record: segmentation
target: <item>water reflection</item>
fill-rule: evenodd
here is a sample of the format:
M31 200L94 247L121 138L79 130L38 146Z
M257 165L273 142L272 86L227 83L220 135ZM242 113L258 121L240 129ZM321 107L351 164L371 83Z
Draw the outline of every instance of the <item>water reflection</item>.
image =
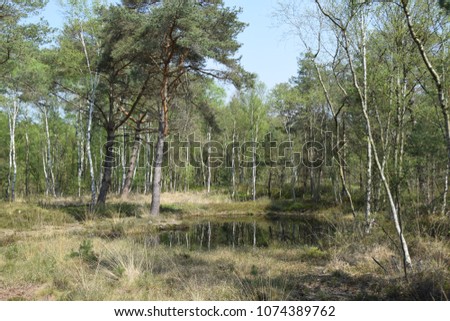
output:
M162 244L171 247L182 247L192 250L208 250L223 246L235 248L240 247L267 247L273 245L293 244L310 245L318 245L318 241L323 238L325 234L329 235L332 231L331 227L314 220L302 218L274 218L270 219L247 220L243 221L236 220L220 221L206 220L189 223L187 229L166 231L162 232L157 235L147 235L145 241L148 245L155 244Z

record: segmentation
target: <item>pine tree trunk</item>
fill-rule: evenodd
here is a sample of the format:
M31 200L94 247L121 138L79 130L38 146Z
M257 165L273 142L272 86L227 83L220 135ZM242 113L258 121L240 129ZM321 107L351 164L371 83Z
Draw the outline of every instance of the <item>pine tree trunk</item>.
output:
M155 147L155 156L153 176L153 181L152 198L150 214L153 216L158 216L160 211L161 186L162 178L162 168L164 152L164 143L165 139L164 130L164 119L163 110L161 110L160 115L158 135L157 143Z

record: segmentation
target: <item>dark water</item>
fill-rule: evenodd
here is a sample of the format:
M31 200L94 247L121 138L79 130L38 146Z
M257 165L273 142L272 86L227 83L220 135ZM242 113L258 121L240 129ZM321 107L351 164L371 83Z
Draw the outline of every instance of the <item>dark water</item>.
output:
M183 247L192 250L204 250L213 249L219 247L229 247L233 248L244 247L267 247L275 245L318 245L319 240L324 240L324 236L333 234L332 229L328 224L316 220L310 217L279 217L263 218L259 217L254 219L250 218L239 218L222 220L206 219L198 221L187 222L182 230L176 230L163 231L156 235L150 235L145 238L145 243L162 244L171 247Z

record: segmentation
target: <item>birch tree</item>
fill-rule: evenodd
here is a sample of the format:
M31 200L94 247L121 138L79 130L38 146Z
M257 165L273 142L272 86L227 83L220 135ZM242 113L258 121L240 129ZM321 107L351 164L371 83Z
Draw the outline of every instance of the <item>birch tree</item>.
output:
M431 3L427 0L425 5L419 6L420 1L416 4L414 1L400 0L400 4L403 11L407 26L411 36L424 63L432 79L435 88L437 99L443 118L448 157L447 164L447 168L444 181L444 188L441 211L444 216L447 212L447 199L449 187L450 167L450 112L448 102L449 87L447 78L448 70L448 58L449 28L448 17L437 9L437 5L435 2ZM414 25L411 9L413 6L415 10L424 11L428 19L432 24L432 28L434 35L438 40L438 50L431 48L426 48L424 41L418 33L418 27ZM439 1L442 7L448 7L448 2ZM438 56L433 58L433 53Z
M64 76L71 75L73 80L78 82L82 87L82 92L75 86L64 81L60 81L63 90L68 90L72 93L76 93L82 100L82 104L79 108L80 117L85 114L87 115L86 122L85 136L79 136L80 144L85 141L86 156L88 164L90 179L90 192L91 196L90 207L91 211L96 202L97 192L94 165L93 163L91 143L92 143L92 130L98 84L100 79L99 71L96 66L101 54L100 25L96 20L95 12L101 4L100 1L94 1L90 4L84 0L73 0L62 3L68 18L63 34L60 38L60 46L63 60L66 55L76 58L69 62L65 61L61 63L63 67ZM79 161L81 164L84 157L84 150L80 150ZM82 132L81 119L78 130ZM79 177L83 169L79 168ZM74 66L73 63L78 63L78 66ZM70 69L70 73L66 72ZM79 192L81 196L81 189Z
M12 202L16 201L15 200L16 194L16 182L17 172L16 149L16 128L17 120L19 112L20 105L19 101L17 97L13 97L8 107L8 120L10 137L9 150L9 170L8 181L10 188L10 193L9 197Z
M378 154L372 130L372 123L369 114L367 99L367 60L365 35L362 33L358 49L358 53L360 57L363 71L363 76L361 81L356 70L355 64L355 60L352 54L352 46L354 45L349 35L351 23L354 23L357 18L357 14L361 11L357 9L362 9L364 15L365 7L363 6L349 12L342 7L330 6L330 4L324 5L323 1L315 0L320 11L328 20L331 26L335 28L336 32L339 36L340 44L345 52L351 73L352 77L353 85L360 99L360 106L366 126L368 138L378 172L383 183L388 199L390 210L396 231L400 241L405 269L412 267L412 263L407 243L404 237L400 220L390 185L387 179ZM339 13L343 14L340 16L335 16Z

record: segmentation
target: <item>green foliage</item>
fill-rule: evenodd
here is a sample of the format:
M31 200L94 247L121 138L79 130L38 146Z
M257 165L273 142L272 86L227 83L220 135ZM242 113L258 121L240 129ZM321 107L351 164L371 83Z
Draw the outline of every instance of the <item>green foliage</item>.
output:
M305 259L311 260L324 259L329 257L327 256L329 256L327 252L319 249L318 247L312 246L313 247L309 247L305 248L305 253L301 256Z
M98 260L98 255L94 252L92 240L86 239L85 238L79 246L78 252L73 250L72 251L69 256L72 258L79 258L89 264L93 264L97 262Z
M3 68L7 67L6 63L19 55L20 55L22 47L27 45L27 42L33 42L38 43L42 41L43 33L47 32L46 24L41 22L37 24L23 23L25 19L36 14L40 9L44 7L47 1L43 0L35 1L29 1L13 0L2 3L1 7L0 22L0 76L3 76L5 71Z
M448 12L446 13L450 12L450 0L439 0L439 5L444 9Z

